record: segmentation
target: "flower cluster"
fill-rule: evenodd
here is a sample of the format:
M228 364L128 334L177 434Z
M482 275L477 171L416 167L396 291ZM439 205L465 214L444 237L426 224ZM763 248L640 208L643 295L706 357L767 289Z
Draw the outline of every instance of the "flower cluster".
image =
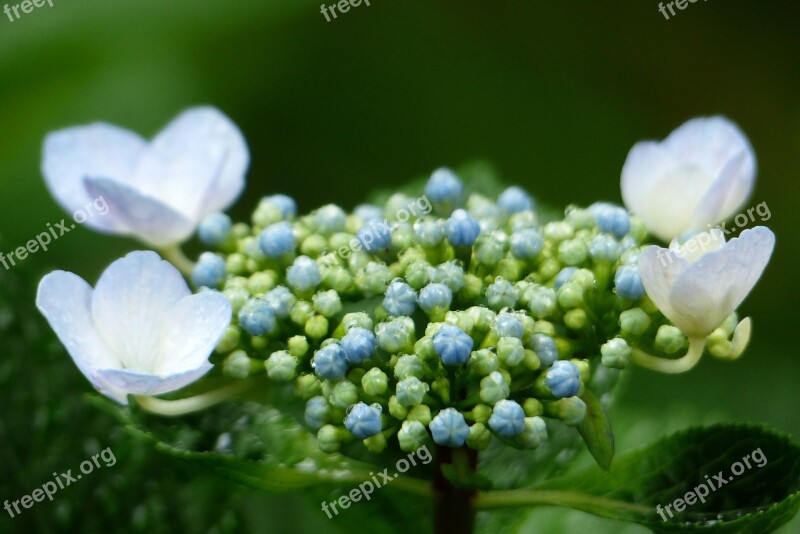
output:
M733 359L742 354L750 335L750 319L738 321L735 310L762 274L775 244L772 232L759 226L726 243L720 232L700 232L704 226L730 216L749 195L756 169L751 147L739 129L720 117L690 121L662 143L636 144L622 172L623 197L630 210L608 203L567 207L561 220L543 220L532 197L515 185L493 198L469 189L450 169L435 170L418 200L397 192L383 206L363 204L350 213L333 204L301 216L293 199L281 194L261 198L248 223L235 223L220 211L238 194L249 155L238 131L218 112L203 108L185 113L149 145L112 127L98 125L55 133L46 142L44 167L51 189L68 206L98 189L114 200L117 226L100 230L132 234L169 252L190 226L210 251L202 253L189 275L200 294L190 298L184 280L153 253L134 253L112 265L94 290L72 274L57 272L43 279L37 302L85 375L101 391L123 403L127 394L155 395L179 389L208 371L211 348L216 345L223 373L236 380L264 374L271 383L292 383L295 394L305 402L304 422L317 432L319 446L330 453L355 440L377 453L395 440L402 450L414 451L430 440L441 446L485 449L493 438L519 448L537 448L547 437L546 418L574 427L586 418L585 390L600 367L622 370L632 362L664 373L690 370L706 349L715 357ZM174 178L168 197L154 197L156 189L130 190L145 171ZM206 188L185 199L180 193L191 184L192 160L206 170L216 157L217 176L202 175ZM669 249L647 245L648 232L672 242ZM119 313L101 311L120 302ZM97 142L104 131L109 147Z

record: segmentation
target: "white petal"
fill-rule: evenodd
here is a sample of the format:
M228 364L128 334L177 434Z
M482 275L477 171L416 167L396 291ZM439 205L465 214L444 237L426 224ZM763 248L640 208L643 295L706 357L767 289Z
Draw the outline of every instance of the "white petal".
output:
M160 375L173 374L196 368L208 362L208 357L230 324L232 311L229 301L222 293L215 291L207 291L184 298L173 307L162 334L160 350L160 360L154 371Z
M155 199L147 197L124 184L101 178L102 179L86 179L86 190L96 197L102 196L109 207L107 214L90 217L87 221L110 217L117 219L127 228L127 233L135 236L144 242L155 247L161 247L185 241L193 232L197 223Z
M715 228L705 232L701 232L695 235L680 245L674 240L670 245L670 250L674 251L678 257L681 257L691 264L698 260L706 254L723 248L726 244L723 231L719 229Z
M119 360L108 345L103 340L96 329L91 316L90 306L92 295L92 289L84 280L72 273L61 271L55 271L45 276L39 284L36 302L38 308L46 318L58 337L65 347L79 369L98 391L123 404L127 404L126 395L111 386L97 375L97 368L112 368L121 366Z
M199 107L185 111L166 127L153 141L141 160L135 172L135 187L148 196L159 199L165 204L182 213L188 218L197 221L207 214L227 208L240 194L244 186L244 176L249 164L249 152L243 136L237 126L218 110L210 107Z
M649 141L636 143L630 150L622 169L621 178L621 191L624 202L628 210L636 214L641 214L646 206L646 201L654 184L675 167L675 163L668 153L655 142Z
M127 181L132 174L138 159L146 147L145 141L135 133L109 124L97 123L91 125L74 127L50 133L45 139L43 146L42 169L46 183L52 194L62 207L70 213L83 208L94 199L86 190L84 184L84 178L103 178L120 181ZM120 226L115 218L98 216L87 219L86 224L98 230L116 233L125 230L124 226Z
M739 306L758 280L765 268L773 251L775 239L774 234L764 226L742 231L739 237L728 242L722 249L706 254L682 273L675 282L669 297L672 305L676 312L691 321L693 331L683 331L688 335L708 335L716 328Z
M748 138L733 122L722 116L696 118L688 121L672 132L663 142L663 146L682 161L702 169L706 173L715 177L721 175L726 165L734 158L743 155L744 159L742 167L737 176L737 180L747 193L744 198L739 197L738 202L744 201L754 181L756 169L755 155Z
M749 195L752 183L747 184L742 181L742 171L746 163L746 155L741 153L729 162L723 169L720 175L714 182L694 209L689 229L700 230L719 223L731 217L743 204Z
M675 282L684 270L688 268L688 262L677 255L675 251L651 245L641 252L638 261L640 276L648 296L665 316L679 328L683 330L682 326L688 324L685 318L674 309L670 300L670 293Z
M102 369L97 372L104 380L121 390L136 395L158 395L178 390L196 381L214 367L207 363L199 367L184 372L163 377L155 375L128 370L112 369Z
M169 319L169 314L178 301L190 294L188 286L177 269L153 252L136 251L114 262L103 272L92 296L91 311L94 322L101 336L118 356L123 368L144 373L154 374L158 356L158 346L163 328Z

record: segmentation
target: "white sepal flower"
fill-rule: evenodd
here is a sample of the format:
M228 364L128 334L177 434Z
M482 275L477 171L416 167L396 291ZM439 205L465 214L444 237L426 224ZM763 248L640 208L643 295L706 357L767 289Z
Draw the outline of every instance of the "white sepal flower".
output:
M768 228L762 226L743 231L739 236L726 243L720 230L700 233L682 245L673 245L669 250L653 245L643 251L639 259L640 275L648 296L665 316L689 338L704 339L726 319L740 304L752 289L765 269L774 248L775 236Z
M732 122L721 116L692 119L675 130L663 142L647 141L639 142L632 148L622 169L621 182L622 197L628 209L642 219L650 233L668 242L686 232L703 230L732 216L741 208L749 196L755 180L756 170L755 154L745 134Z
M179 243L190 237L203 217L226 208L238 197L244 186L244 176L249 164L249 152L240 130L222 112L210 107L199 107L184 111L149 143L137 134L110 124L98 123L68 128L48 134L44 141L42 169L48 188L62 207L72 214L101 196L110 207L107 214L86 219L85 224L101 232L132 236L153 247L165 247Z
M43 278L38 287L37 305L81 371L99 392L123 404L127 404L127 395L157 395L177 390L197 380L213 367L207 359L231 321L231 306L224 294L209 290L193 295L178 270L153 252L137 251L113 262L103 273L94 289L77 275L63 271L54 271Z

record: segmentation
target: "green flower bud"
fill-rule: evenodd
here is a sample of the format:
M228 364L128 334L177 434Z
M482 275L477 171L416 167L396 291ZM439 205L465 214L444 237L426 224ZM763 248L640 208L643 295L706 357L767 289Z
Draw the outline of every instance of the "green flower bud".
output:
M570 239L560 243L558 249L558 257L560 261L567 265L572 266L579 265L585 262L588 256L588 248L583 240L576 239Z
M591 378L591 367L588 360L576 358L572 358L570 361L576 366L579 372L579 377L582 384L588 383Z
M274 287L277 280L277 273L271 270L254 273L248 280L247 288L251 295L258 296L262 295Z
M550 257L541 262L539 266L538 273L542 280L549 280L553 278L560 272L562 268L562 264L555 258Z
M315 315L307 321L304 327L305 334L312 339L320 339L324 337L328 334L329 327L329 323L327 318L321 315Z
M334 406L341 409L345 409L359 401L358 400L358 391L356 385L348 380L342 380L334 385L330 395L329 402Z
M425 372L424 365L421 359L416 355L412 354L399 357L394 367L394 375L396 379L400 380L411 377L422 378Z
M541 361L537 354L532 350L526 348L524 355L523 363L524 367L528 369L533 371L538 370L541 366Z
M295 394L299 397L305 400L318 395L322 389L322 384L316 376L312 374L306 374L298 377L296 381Z
M505 254L505 245L506 237L503 232L494 232L479 236L474 246L473 258L478 264L489 266L494 266L502 259Z
M512 337L502 337L497 344L497 356L500 362L507 367L513 367L519 365L525 359L525 349L520 339Z
M247 301L250 296L248 289L237 287L231 287L224 290L224 294L231 304L234 315L238 313L238 312Z
M383 294L394 276L391 270L385 264L372 261L357 272L355 279L356 286L367 297Z
M605 343L601 346L601 361L604 366L617 369L623 369L627 367L630 362L631 348L623 338L617 337Z
M355 282L353 276L345 267L335 266L323 270L322 277L323 284L331 288L331 290L341 294L349 292L353 287Z
M245 379L251 372L251 361L244 350L238 350L233 352L224 360L223 367L223 373L228 376L239 379Z
M725 331L728 336L731 336L734 332L739 322L738 318L738 314L734 312L726 318L726 319L719 328Z
M321 450L326 453L334 453L338 451L341 445L342 439L342 430L330 424L326 424L320 428L317 434L318 443Z
M565 220L570 226L576 230L589 230L595 227L595 220L593 215L587 210L574 206L568 206L565 212Z
M584 330L589 324L588 316L584 310L580 308L575 308L566 312L564 316L564 324L569 328L576 331Z
M432 417L430 408L427 405L421 404L413 407L409 409L408 416L408 420L414 420L419 422L426 426L430 423Z
M528 210L512 214L509 218L508 223L509 228L516 229L530 228L538 226L538 223L536 215L533 211L526 211Z
M387 445L387 441L385 436L381 431L380 433L365 439L362 441L368 451L374 454L378 454L384 451Z
M373 321L365 312L353 312L345 314L342 320L346 332L347 331L354 327L360 327L369 330L373 330Z
M486 376L498 369L498 359L496 354L489 349L483 349L472 352L468 361L467 364L468 369L473 373L479 376Z
M728 333L722 328L717 328L707 337L706 344L706 348L711 355L720 359L736 359L734 358L727 358L733 349L731 341L728 338Z
M533 398L528 398L523 402L522 406L526 416L531 417L539 416L543 414L543 406L541 402L537 399Z
M263 350L267 347L268 343L267 339L263 336L252 336L250 340L252 345L254 349L259 350Z
M244 254L238 253L233 253L226 258L226 273L234 275L244 275L247 271L247 258Z
M460 290L460 294L463 299L467 301L471 301L481 297L483 290L483 283L480 278L472 274L467 273L464 278L465 282L464 287Z
M651 321L648 315L640 308L634 308L624 311L620 315L619 324L623 335L635 337L640 336L646 332L650 325Z
M388 389L388 377L382 370L376 367L373 367L362 377L361 381L362 387L367 395L374 396L382 395Z
M470 413L470 418L477 423L487 423L492 413L492 408L484 404L476 404Z
M497 277L501 277L513 282L519 280L525 267L525 263L523 261L508 257L504 257L495 267L494 273Z
M227 353L235 349L239 344L241 336L241 331L239 327L234 325L230 325L223 334L215 350L219 353Z
M569 281L563 284L557 291L558 302L561 307L566 310L574 308L581 307L584 303L583 294L583 290L577 283Z
M553 315L557 308L557 297L556 293L552 288L536 285L526 291L528 303L528 308L535 318L540 319Z
M546 224L543 229L543 234L545 239L559 243L568 239L571 239L574 235L574 228L569 223L562 221L554 221Z
M450 396L450 382L447 378L443 377L439 377L433 381L431 385L431 389L434 393L440 397L445 404L449 404L451 399Z
M669 355L674 354L686 349L688 345L688 341L686 337L678 328L671 325L663 325L658 328L655 340L655 347L662 352Z
M634 238L637 243L642 243L648 236L648 231L645 224L639 217L635 216L630 216L630 226L629 235Z
M414 245L416 237L412 227L406 223L400 223L391 231L391 246L396 250L405 250Z
M509 442L518 447L526 449L537 449L547 438L547 432L545 422L540 416L525 417L525 424L522 433L511 439Z
M266 199L262 199L252 214L252 221L253 225L260 228L264 228L272 224L283 220L283 213L278 205Z
M466 443L469 448L476 450L484 450L489 447L492 435L490 431L481 423L475 423L469 427L469 434Z
M556 332L555 327L552 322L547 321L543 321L541 320L536 322L533 333L536 334L542 334L546 335L550 337L556 337Z
M428 441L429 436L425 425L419 421L413 420L405 420L402 424L397 436L401 449L407 452L416 451Z
M269 378L276 381L288 381L295 377L296 370L298 363L297 359L286 351L276 351L271 354L265 363Z
M301 242L300 249L301 254L314 258L316 258L326 250L328 245L326 238L318 234L311 234Z
M483 378L480 383L480 399L487 404L493 405L497 402L508 397L510 390L508 384L500 372L495 371Z
M423 259L417 259L409 264L405 271L405 278L408 284L414 289L418 291L428 284L430 282L433 269L429 263Z
M423 360L427 361L434 360L438 357L433 346L432 337L424 336L415 343L414 349L414 353L418 355Z
M308 320L312 318L314 314L314 309L312 303L304 300L299 300L291 310L290 315L292 322L299 326L303 326L304 327Z
M448 311L445 315L444 322L458 327L466 334L471 334L474 324L472 319L468 313L460 311Z
M402 405L408 407L419 405L423 402L424 397L430 388L428 384L421 381L415 377L411 377L399 381L396 386L396 397L398 402Z
M576 397L564 398L554 401L544 401L543 404L545 415L559 419L568 426L576 426L582 422L586 417L587 409L586 404L579 397L575 396Z
M401 420L405 420L407 416L408 412L408 408L399 403L397 397L393 395L389 400L389 411L391 415L397 419Z
M327 318L332 317L340 312L342 308L342 304L339 294L333 290L317 292L312 298L313 306L317 312Z
M409 317L396 317L386 322L378 324L376 328L377 345L388 353L412 352L416 341L415 336L415 328L413 320Z
M334 250L338 250L339 248L344 247L349 249L350 243L355 237L354 233L340 232L336 232L330 237L329 242L330 249Z
M301 335L296 335L289 338L288 343L288 350L291 355L297 358L301 358L305 357L308 352L309 344L306 337Z
M479 333L489 332L494 325L496 318L496 313L488 308L481 306L472 306L466 310L467 315L471 318L473 324L472 329Z
M245 223L235 223L231 229L231 236L237 241L243 239L251 234L251 230L250 226Z

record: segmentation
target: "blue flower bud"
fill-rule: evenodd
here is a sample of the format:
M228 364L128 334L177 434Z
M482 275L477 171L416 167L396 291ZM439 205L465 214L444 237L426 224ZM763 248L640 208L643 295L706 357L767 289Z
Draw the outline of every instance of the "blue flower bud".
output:
M288 219L297 215L297 207L293 198L283 194L277 194L270 196L264 197L264 201L268 202L276 206L280 211L284 219Z
M295 239L291 223L283 221L269 226L262 231L259 238L259 244L261 252L268 258L279 258L294 251L295 247Z
M581 384L579 370L575 364L569 361L564 360L560 360L553 363L552 367L547 372L545 380L545 384L550 391L555 397L564 398L575 396L579 392Z
M425 395L429 389L429 385L415 377L412 376L399 381L396 386L396 396L398 401L402 406L409 407L416 406L422 403Z
M289 289L283 286L278 286L264 294L263 299L265 301L276 317L283 319L287 318L298 299L293 295Z
M525 425L525 415L521 406L516 401L503 399L497 402L494 406L493 411L488 423L490 428L497 434L502 437L512 437L522 432Z
M459 328L451 325L443 325L433 337L433 341L434 349L441 359L444 365L453 366L463 364L469 359L473 346L473 339Z
M526 260L535 258L542 250L544 245L544 241L540 233L535 228L525 228L512 233L510 240L511 250L512 254L517 258Z
M452 300L452 291L446 285L439 283L431 283L426 286L420 291L418 299L419 306L426 314L430 315L436 312L442 312L448 310Z
M576 267L566 267L560 271L554 280L554 288L559 289L564 283L568 282L577 269Z
M197 233L200 241L209 246L216 246L222 244L226 239L232 227L232 223L230 217L220 211L209 215L202 219L198 226Z
M516 314L507 312L502 312L498 314L495 323L494 328L499 337L513 337L521 339L524 335L524 325L521 319Z
M518 298L517 289L508 281L499 277L495 282L488 286L486 290L486 296L490 307L497 310L507 307L515 307Z
M445 408L434 417L429 426L434 442L440 445L456 448L463 446L469 434L469 428L462 414L454 408Z
M532 198L521 188L517 186L511 186L501 193L498 199L498 206L507 213L511 214L534 209L534 204Z
M316 261L306 256L298 256L287 270L286 275L287 283L294 289L301 292L305 292L315 288L321 283L321 277L319 267Z
M316 375L322 378L333 380L339 380L344 377L348 369L348 363L341 346L337 343L331 343L319 349L313 356L312 363Z
M444 168L440 168L433 172L425 187L425 196L432 202L436 204L442 204L447 203L452 205L458 202L463 192L463 184L455 174L450 169Z
M372 357L375 349L375 335L369 330L357 326L350 329L341 341L342 349L347 360L353 364L359 364Z
M306 424L312 428L317 430L323 426L327 421L330 410L329 406L325 398L321 396L317 396L309 399L306 404L304 416Z
M224 259L218 255L210 252L203 252L200 256L192 272L191 276L193 284L199 287L203 286L217 289L224 280L226 275L226 264Z
M357 239L358 239L365 251L372 252L378 250L387 249L391 245L392 233L391 227L386 221L373 219L366 222L360 227L356 234Z
M346 214L341 208L333 204L328 204L315 211L313 215L313 226L316 231L324 235L328 235L345 230Z
M554 340L549 336L542 334L534 334L531 338L531 347L538 357L543 367L551 367L558 358L557 348Z
M400 279L395 279L386 290L383 302L383 306L390 315L397 316L408 316L414 313L416 306L417 296L415 291L407 284Z
M354 210L354 215L360 218L364 222L377 219L378 220L383 219L384 214L382 208L378 206L370 204L362 204L357 206Z
M239 325L252 336L260 336L266 333L273 331L277 325L275 317L267 302L260 298L253 298L248 300L240 310L238 316Z
M595 261L613 262L617 260L620 254L621 250L619 243L612 237L606 234L599 234L593 238L589 246L589 251L592 258Z
M425 247L432 248L437 246L441 243L445 236L445 223L440 219L420 219L414 223L413 229L418 242Z
M465 275L461 266L456 261L449 261L439 265L433 272L432 277L432 282L441 283L445 285L455 294L465 286Z
M351 407L344 421L345 426L357 439L364 439L378 434L381 430L381 407L377 404L370 406L362 402L359 402Z
M456 209L445 223L445 229L448 241L454 246L472 246L476 241L481 230L479 223L463 209Z
M644 296L645 290L639 272L638 265L626 265L619 268L616 272L614 280L617 294L621 297L632 300L639 300Z
M588 210L594 215L598 228L603 232L612 234L620 240L630 231L630 218L627 211L620 207L608 203L598 202L589 207Z

